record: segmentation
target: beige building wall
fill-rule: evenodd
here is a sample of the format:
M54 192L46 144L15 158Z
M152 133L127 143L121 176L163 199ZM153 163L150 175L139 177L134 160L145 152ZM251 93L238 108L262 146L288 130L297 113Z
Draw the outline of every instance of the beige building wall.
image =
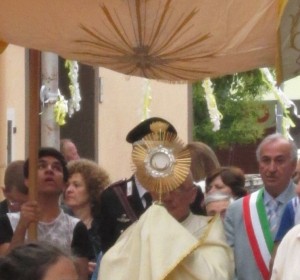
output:
M179 136L183 141L187 142L189 138L189 124L188 113L190 104L187 84L175 84L161 82L134 77L130 77L100 67L99 73L102 85L102 101L99 105L98 126L98 162L106 168L111 176L112 180L117 180L131 176L132 172L131 159L131 145L127 143L125 139L128 132L144 118L143 110L144 96L146 92L146 85L150 86L150 93L152 100L149 106L149 117L157 116L162 117L170 121L176 128ZM1 183L2 185L4 171L6 166L7 126L7 112L14 120L14 125L16 128L16 132L13 136L13 160L17 159L21 159L25 157L25 126L25 49L11 45L0 56L0 108L2 109L0 115L1 127L0 125L1 138L0 147Z
M10 44L5 51L0 56L0 133L1 137L0 146L0 186L3 186L3 178L5 169L7 165L7 121L8 119L12 120L15 131L12 135L12 160L23 159L25 155L24 153L25 149L25 93L25 52L24 48L17 47Z
M102 88L102 103L99 104L99 137L98 141L99 149L99 163L105 167L109 172L113 181L130 177L132 173L131 156L132 145L125 141L128 132L143 119L144 98L146 91L146 87L148 83L146 79L135 77L129 77L104 68L100 68L99 74L101 78ZM187 142L188 138L188 109L189 105L188 98L188 84L174 84L149 80L149 83L152 100L149 107L150 111L149 114L150 118L155 116L164 118L171 122L176 128L179 136L183 141Z
M7 62L6 64L8 68L6 70L7 74L6 78L7 82L6 88L7 98L7 114L12 115L13 121L14 126L16 130L13 135L12 152L12 160L24 159L25 155L25 98L26 94L25 89L25 52L24 48L17 47L10 45L7 50Z

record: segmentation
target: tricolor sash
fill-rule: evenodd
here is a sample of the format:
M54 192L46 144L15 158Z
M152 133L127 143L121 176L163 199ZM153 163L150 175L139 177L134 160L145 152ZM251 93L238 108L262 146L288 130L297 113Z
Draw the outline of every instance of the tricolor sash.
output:
M254 258L264 280L268 280L270 275L269 274L269 263L271 258L271 254L273 249L273 241L266 212L264 205L263 198L263 188L243 198L243 207L244 221L247 234Z

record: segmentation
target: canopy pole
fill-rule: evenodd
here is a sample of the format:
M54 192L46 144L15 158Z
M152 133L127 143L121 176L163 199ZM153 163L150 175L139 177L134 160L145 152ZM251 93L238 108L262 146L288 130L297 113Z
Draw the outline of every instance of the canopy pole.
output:
M282 134L284 134L283 123L283 118L284 110L283 106L281 102L277 101L277 105L276 103L275 108L276 126L276 132ZM279 86L283 93L284 89L284 85L283 83Z
M41 70L41 53L36 50L29 50L29 95L30 93L29 100L29 200L37 200L37 172L38 150L40 146L40 136L39 107L40 103L39 98L39 94L41 83L40 84ZM28 233L28 238L32 241L37 240L37 225L38 224L34 223L29 226Z
M58 78L59 80L58 66L59 62L58 55L54 53L46 52L41 52L41 81L42 87L41 94L40 98L43 105L43 112L40 119L41 123L41 146L46 147L53 147L59 150L60 148L60 128L56 121L54 112L55 104L58 101L59 97Z

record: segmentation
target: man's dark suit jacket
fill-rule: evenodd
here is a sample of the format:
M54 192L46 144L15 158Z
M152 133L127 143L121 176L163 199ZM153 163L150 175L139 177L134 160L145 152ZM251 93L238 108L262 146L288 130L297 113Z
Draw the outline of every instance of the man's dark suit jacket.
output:
M9 212L8 207L8 200L6 199L1 202L0 203L0 215L4 215L8 213Z
M100 205L101 209L99 231L100 234L103 252L105 252L113 245L120 235L126 228L132 224L132 222L128 216L118 197L113 189L116 188L121 188L127 198L129 203L137 218L139 218L146 210L143 205L136 186L135 181L133 176L128 180L123 180L115 183L105 189L101 196L101 203ZM127 196L127 186L131 181L132 187L132 194Z

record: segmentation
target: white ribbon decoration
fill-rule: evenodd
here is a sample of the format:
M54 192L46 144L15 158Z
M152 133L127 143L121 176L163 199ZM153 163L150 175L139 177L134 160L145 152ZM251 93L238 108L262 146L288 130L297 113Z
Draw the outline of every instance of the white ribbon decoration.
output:
M211 80L208 78L204 80L203 79L202 86L204 88L206 101L211 122L212 122L213 126L213 131L216 131L220 129L220 122L223 117L221 113L219 112L216 101L213 91L212 84Z
M68 75L70 80L70 84L69 86L71 98L68 101L68 114L70 118L73 115L75 111L79 111L80 109L80 100L81 102L80 90L78 80L78 75L79 67L77 61L71 61L67 60L66 63L69 69L69 71Z
M142 120L148 119L150 116L150 111L151 113L150 107L152 100L152 95L151 97L152 90L149 79L144 78L143 81L142 98Z
M287 109L292 108L292 111L294 115L298 118L300 118L300 114L299 116L298 113L297 107L293 101L291 101L281 89L281 88L276 86L276 83L273 77L268 68L262 68L261 70L267 80L270 84L272 88L271 89L274 94L275 97L284 109L282 119L282 128L284 133L282 133L288 137L288 138L293 139L290 134L289 131L290 128L295 126L295 125L289 116L289 111L288 113ZM277 116L277 111L276 113L276 118Z

